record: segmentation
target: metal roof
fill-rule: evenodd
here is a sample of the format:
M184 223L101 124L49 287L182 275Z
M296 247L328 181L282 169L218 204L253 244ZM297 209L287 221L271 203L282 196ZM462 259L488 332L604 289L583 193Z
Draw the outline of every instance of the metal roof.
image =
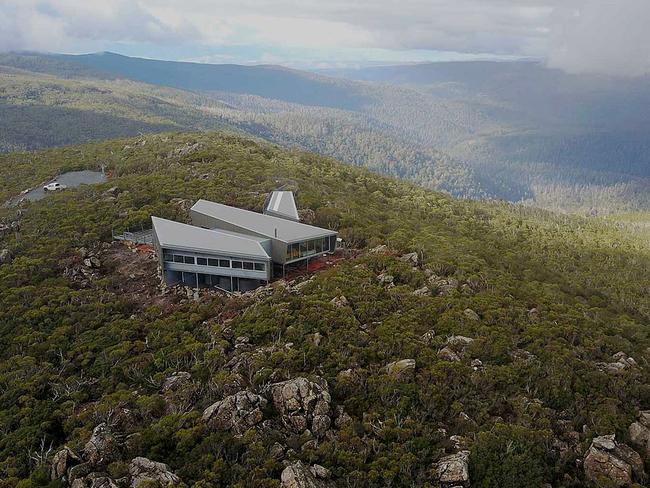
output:
M266 214L284 218L288 218L299 222L299 216L296 205L293 192L291 191L281 191L277 190L272 192L266 202L264 212Z
M335 235L335 231L325 229L282 218L271 216L205 200L199 200L193 206L191 210L228 223L261 235L284 242L296 242L328 236Z
M261 244L266 240L225 231L207 229L152 216L153 229L161 247L166 247L210 254L218 254L230 256L242 256L268 260L270 257Z

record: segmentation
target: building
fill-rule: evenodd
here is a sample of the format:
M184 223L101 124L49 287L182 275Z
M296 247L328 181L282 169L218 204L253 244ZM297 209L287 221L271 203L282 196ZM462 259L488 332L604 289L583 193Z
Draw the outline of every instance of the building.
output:
M165 280L169 284L181 283L192 287L215 286L231 291L246 291L268 282L275 275L283 275L286 266L305 263L318 256L333 252L336 248L337 232L293 221L291 207L296 208L292 193L290 199L282 195L279 205L271 204L275 213L289 212L286 217L258 213L200 199L190 210L192 225L172 221L152 216L153 232L153 241ZM266 201L265 210L273 200L273 195ZM286 198L292 205L286 206L282 202Z
M293 192L289 191L274 191L269 194L264 206L264 214L292 220L296 222L300 220L294 197Z

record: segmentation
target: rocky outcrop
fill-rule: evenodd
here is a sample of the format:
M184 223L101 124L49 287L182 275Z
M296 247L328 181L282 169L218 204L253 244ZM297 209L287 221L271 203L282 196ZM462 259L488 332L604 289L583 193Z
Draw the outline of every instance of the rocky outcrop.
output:
M111 430L104 422L95 427L90 439L86 444L84 448L84 457L88 463L94 466L104 465L110 463L115 457L117 453L119 444Z
M470 453L469 451L461 451L441 458L435 466L436 480L442 488L461 487L469 487L470 483L468 462Z
M263 420L263 410L267 403L266 399L249 391L241 391L233 395L227 397L223 400L215 403L206 409L203 413L202 420L208 423L209 427L215 430L226 430L231 431L237 435L241 435L258 424Z
M438 351L438 352L437 356L442 360L452 362L459 362L461 359L459 355L449 347L445 347Z
M50 476L52 480L60 479L66 477L68 470L73 466L83 462L71 449L66 446L55 454L53 458L50 472Z
M377 276L377 280L382 284L386 285L390 285L394 284L394 276L386 273L382 273Z
M399 381L408 381L412 379L414 375L416 364L415 359L405 359L393 362L386 365L386 369L387 373L395 379Z
M413 291L413 295L416 296L426 296L430 294L430 290L429 290L428 286L424 286Z
M635 479L641 481L644 477L642 460L638 453L626 445L615 442L615 434L594 438L585 456L583 464L586 478L599 486L607 486L628 487L632 485Z
M133 488L137 488L141 483L150 482L162 487L170 487L179 486L181 482L180 478L173 473L166 464L149 460L143 457L135 457L129 465L129 473L131 480L129 485Z
M334 484L329 480L330 476L329 470L318 465L308 467L300 461L296 461L285 468L281 474L281 488L333 488Z
M317 437L322 437L331 425L331 399L324 380L320 381L324 386L300 377L270 385L270 390L274 407L278 411L285 426L294 432L299 433L309 430Z
M639 448L646 457L650 457L650 410L639 412L637 421L631 424L629 428L629 434L631 442L635 447Z
M624 371L637 366L636 360L623 352L618 352L612 356L613 361L608 363L606 362L601 362L595 364L601 371L611 374L617 374Z
M191 374L188 372L175 372L170 376L165 379L161 388L163 393L167 393L171 391L176 391L183 388L190 382L191 378Z
M459 281L453 278L445 278L435 275L429 276L428 282L433 291L438 295L443 296L448 296L454 293L458 289L459 285Z
M463 313L466 318L472 321L479 321L480 319L479 315L473 310L469 308L466 308Z

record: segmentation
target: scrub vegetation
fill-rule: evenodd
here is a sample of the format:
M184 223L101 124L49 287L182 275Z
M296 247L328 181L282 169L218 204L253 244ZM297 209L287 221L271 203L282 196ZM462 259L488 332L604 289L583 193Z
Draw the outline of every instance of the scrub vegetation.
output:
M590 486L578 463L596 435L615 434L618 442L629 442L628 428L641 410L650 409L650 248L647 241L618 222L563 216L507 203L465 201L309 153L287 150L222 133L182 134L169 133L28 153L0 155L0 196L3 200L64 170L106 166L112 177L105 185L83 186L14 208L0 208L0 220L11 230L0 234L0 247L11 255L0 267L0 487L62 486L48 475L53 453L66 445L79 454L96 426L104 422L119 441L101 468L113 480L125 476L130 460L140 455L164 463L189 486L278 487L285 460L323 465L338 487L435 486L435 462L462 447L470 451L469 470L473 487L534 486ZM151 215L180 220L187 219L185 203L204 198L260 211L267 192L284 184L296 191L299 208L313 210L314 224L338 230L344 241L358 252L300 285L278 283L259 293L233 297L204 293L196 298L170 297L150 284L157 296L147 301L124 286L144 286L151 269L139 270L137 260L123 273L106 260L81 279L74 272L84 252L112 253L111 232L147 226ZM332 398L325 433L314 423L310 430L290 430L269 385L301 377L325 386ZM216 427L200 419L204 408L243 389L268 398L260 410L264 420L242 432ZM190 374L179 389L169 389L165 380L182 371ZM414 368L401 375L387 364L413 358ZM635 359L619 369L610 366L618 352Z

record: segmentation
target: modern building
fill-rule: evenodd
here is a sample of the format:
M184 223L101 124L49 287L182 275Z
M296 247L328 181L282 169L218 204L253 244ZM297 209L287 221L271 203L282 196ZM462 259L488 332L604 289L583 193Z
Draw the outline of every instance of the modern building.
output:
M300 220L295 201L294 196L292 191L274 191L269 194L264 206L264 214L292 220L297 222Z
M334 251L337 243L337 232L301 223L291 218L295 203L292 192L273 192L278 193L289 193L291 197L281 196L277 206L273 203L273 193L267 201L265 209L270 205L275 213L289 212L286 217L258 213L200 199L190 210L192 225L172 221L152 216L153 232L153 241L165 280L169 284L182 283L192 287L215 286L231 291L247 291L267 282L276 274L283 275L286 266L298 263L307 263L311 259ZM285 207L283 201L292 203Z

